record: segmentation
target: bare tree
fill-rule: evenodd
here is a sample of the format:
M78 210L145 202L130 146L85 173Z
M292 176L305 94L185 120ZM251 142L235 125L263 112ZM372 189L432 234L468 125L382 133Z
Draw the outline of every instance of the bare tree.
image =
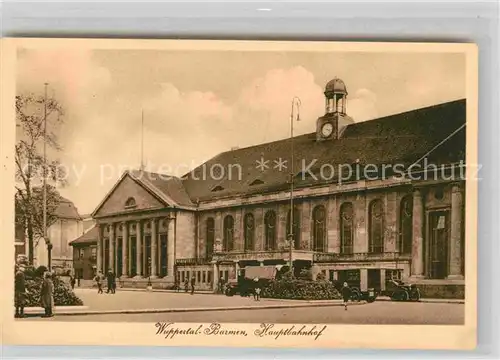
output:
M55 130L62 122L63 111L61 105L54 99L45 99L45 97L32 95L17 95L16 100L16 125L23 130L18 136L15 147L16 181L15 207L16 223L27 233L28 241L29 263L33 264L34 247L43 236L43 190L42 186L44 173L47 181L59 185L65 185L65 174L59 161L44 158L42 149L45 141L47 148L58 151L62 150L57 140ZM47 185L47 227L56 220L55 212L59 203L60 197L54 186Z

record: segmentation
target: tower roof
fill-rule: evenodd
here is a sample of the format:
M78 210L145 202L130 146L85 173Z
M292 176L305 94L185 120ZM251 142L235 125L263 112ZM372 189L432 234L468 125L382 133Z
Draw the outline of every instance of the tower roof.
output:
M325 94L330 93L339 93L347 95L347 91L344 81L336 77L335 78L331 80L326 84L325 89Z

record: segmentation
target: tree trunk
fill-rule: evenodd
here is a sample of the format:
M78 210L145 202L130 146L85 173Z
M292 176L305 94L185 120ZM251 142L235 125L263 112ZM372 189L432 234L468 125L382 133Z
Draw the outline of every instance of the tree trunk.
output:
M34 238L33 225L31 220L28 220L27 224L28 240L28 256L29 264L34 265Z

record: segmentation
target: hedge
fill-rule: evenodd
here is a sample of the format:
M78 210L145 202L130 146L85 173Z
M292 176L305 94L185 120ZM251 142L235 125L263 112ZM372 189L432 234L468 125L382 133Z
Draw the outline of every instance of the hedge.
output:
M284 277L284 278L270 282L271 283L262 290L262 297L267 298L286 299L309 300L320 300L341 299L341 295L331 282L325 281L314 281Z
M43 279L43 275L45 268L41 266L37 269L32 267L28 267L25 272L25 281L27 293L25 307L37 307L41 306L40 296ZM53 276L54 292L54 306L72 306L83 305L82 299L78 298L67 284L57 276Z

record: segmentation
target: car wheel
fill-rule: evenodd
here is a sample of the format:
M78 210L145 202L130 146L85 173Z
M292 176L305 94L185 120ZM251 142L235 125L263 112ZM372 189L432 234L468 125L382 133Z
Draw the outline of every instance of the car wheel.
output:
M401 300L404 301L408 301L409 299L409 295L407 291L405 290L404 290L401 295Z
M420 299L421 295L419 289L414 289L411 293L410 297L411 301L418 302Z
M353 291L352 295L351 296L351 300L354 302L359 302L361 297L359 292L357 291Z

